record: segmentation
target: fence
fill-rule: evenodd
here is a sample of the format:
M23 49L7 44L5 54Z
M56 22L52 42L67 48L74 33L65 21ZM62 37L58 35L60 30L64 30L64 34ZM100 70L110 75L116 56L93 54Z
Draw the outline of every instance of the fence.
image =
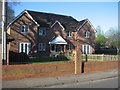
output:
M109 61L118 60L118 55L111 55L97 54L86 54L88 55L84 54L82 56L82 61L87 61L85 60L90 61Z

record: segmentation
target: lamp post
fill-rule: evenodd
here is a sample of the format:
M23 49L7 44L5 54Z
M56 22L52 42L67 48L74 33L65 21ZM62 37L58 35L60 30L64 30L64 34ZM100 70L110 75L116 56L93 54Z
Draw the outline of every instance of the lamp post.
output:
M2 0L2 62L3 64L7 64L7 49L6 38L7 24L7 1L6 0Z

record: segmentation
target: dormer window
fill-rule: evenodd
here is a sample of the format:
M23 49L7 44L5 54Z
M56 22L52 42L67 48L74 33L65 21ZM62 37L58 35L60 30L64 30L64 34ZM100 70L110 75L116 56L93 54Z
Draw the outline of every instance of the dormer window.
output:
M21 25L20 29L22 33L27 33L29 29L29 26L27 25Z
M46 28L45 27L41 27L39 30L39 35L44 36L46 35Z
M88 38L90 38L90 32L88 31L85 32L85 37Z
M67 35L68 37L72 37L72 32L68 31L67 30Z

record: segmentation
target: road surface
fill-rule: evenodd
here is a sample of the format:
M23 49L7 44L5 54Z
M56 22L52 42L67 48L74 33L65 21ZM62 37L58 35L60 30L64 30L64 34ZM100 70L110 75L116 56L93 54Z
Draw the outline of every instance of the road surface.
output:
M46 87L47 88L118 88L118 77L113 77L115 78L110 78L98 80L85 82L74 83L72 84L58 85ZM38 87L37 86L37 88L38 88Z

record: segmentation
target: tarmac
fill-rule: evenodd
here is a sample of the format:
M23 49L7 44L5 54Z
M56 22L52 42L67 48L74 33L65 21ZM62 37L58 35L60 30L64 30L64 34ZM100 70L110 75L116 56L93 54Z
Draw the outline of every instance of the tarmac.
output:
M118 77L118 71L119 70L115 69L114 70L102 71L90 73L85 73L74 75L68 75L56 77L39 78L26 78L18 80L3 80L2 83L2 88L35 88L39 87L40 88L44 88L49 86L60 85L68 84L77 83L91 81L97 80L110 78L117 77Z

